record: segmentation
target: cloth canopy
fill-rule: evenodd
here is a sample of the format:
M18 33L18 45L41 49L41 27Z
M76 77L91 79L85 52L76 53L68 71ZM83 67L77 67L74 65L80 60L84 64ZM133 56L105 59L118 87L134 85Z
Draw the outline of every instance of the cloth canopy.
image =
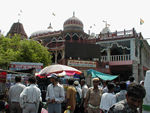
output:
M115 75L105 74L106 73L99 72L95 70L91 69L87 70L87 72L88 75L91 74L93 78L97 77L103 80L110 80L110 81L115 79L119 76Z

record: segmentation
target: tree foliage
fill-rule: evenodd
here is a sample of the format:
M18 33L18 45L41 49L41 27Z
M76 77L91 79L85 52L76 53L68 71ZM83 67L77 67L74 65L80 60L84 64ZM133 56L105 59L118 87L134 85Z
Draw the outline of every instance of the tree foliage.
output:
M8 69L10 62L30 62L43 63L45 67L46 66L50 64L51 64L51 59L52 57L50 53L47 49L47 48L43 46L39 43L37 41L29 40L26 39L22 40L21 39L19 35L16 35L11 38L2 36L1 38L0 36L0 67L4 69Z

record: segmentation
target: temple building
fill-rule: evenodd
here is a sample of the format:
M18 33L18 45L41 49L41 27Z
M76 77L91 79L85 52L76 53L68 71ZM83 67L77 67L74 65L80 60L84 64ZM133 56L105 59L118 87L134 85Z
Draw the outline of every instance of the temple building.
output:
M75 14L73 14L73 16L66 20L63 25L63 30L57 31L53 31L50 29L38 31L31 34L30 39L32 39L38 41L46 47L47 47L52 54L53 57L52 62L55 63L59 63L67 65L73 66L81 70L85 70L91 68L97 68L100 63L100 46L95 44L96 43L90 42L88 41L90 37L90 35L84 32L84 27L83 22L76 17L75 18Z
M11 27L8 33L7 32L7 36L10 36L11 37L15 35L15 34L19 34L21 37L21 39L25 39L23 38L27 39L28 37L24 29L23 24L18 21L19 22L14 23Z
M84 23L73 14L73 16L66 20L63 25L63 30L54 31L51 29L49 29L37 31L31 34L30 39L38 41L50 51L53 57L52 60L53 64L57 63L72 66L82 71L84 71L91 68L101 72L115 75L119 75L119 79L122 80L127 80L130 76L134 76L137 82L143 79L144 79L145 72L150 69L150 47L146 40L145 41L141 33L137 33L135 29L119 31L111 32L108 25L106 24L105 28L96 36L85 33L84 30ZM26 33L21 32L25 38L27 36ZM17 32L17 26L15 30L11 30ZM52 28L51 26L48 28ZM10 32L9 32L9 33L14 34Z
M94 40L96 40L96 44L98 44L102 47L101 54L101 61L103 62L107 62L109 66L107 67L109 68L111 73L120 75L120 79L123 80L127 80L128 78L128 76L134 76L136 81L144 80L144 78L146 71L150 69L150 59L149 61L150 55L150 47L146 40L145 41L141 33L137 33L135 29L134 28L131 30L127 30L111 32L100 33L98 38Z

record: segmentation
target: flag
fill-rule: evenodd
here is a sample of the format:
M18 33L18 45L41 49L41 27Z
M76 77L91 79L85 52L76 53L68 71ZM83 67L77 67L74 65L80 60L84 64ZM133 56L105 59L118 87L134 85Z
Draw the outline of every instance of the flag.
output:
M144 20L140 18L140 24L141 26L144 22Z
M20 10L20 14L21 13L24 11Z
M54 16L56 16L56 14L54 13L51 14Z
M109 25L111 24L107 24L107 27L111 26Z

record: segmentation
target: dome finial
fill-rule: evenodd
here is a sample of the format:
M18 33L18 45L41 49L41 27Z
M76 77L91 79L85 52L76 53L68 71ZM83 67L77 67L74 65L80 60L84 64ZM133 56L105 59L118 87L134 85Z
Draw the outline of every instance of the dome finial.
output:
M73 11L73 17L75 17L75 11Z
M111 25L106 22L108 21L103 20L104 24L105 22L105 27L109 27Z
M22 11L21 9L18 14L18 24L19 22L21 17Z
M48 27L48 29L53 29L51 25L51 21Z

